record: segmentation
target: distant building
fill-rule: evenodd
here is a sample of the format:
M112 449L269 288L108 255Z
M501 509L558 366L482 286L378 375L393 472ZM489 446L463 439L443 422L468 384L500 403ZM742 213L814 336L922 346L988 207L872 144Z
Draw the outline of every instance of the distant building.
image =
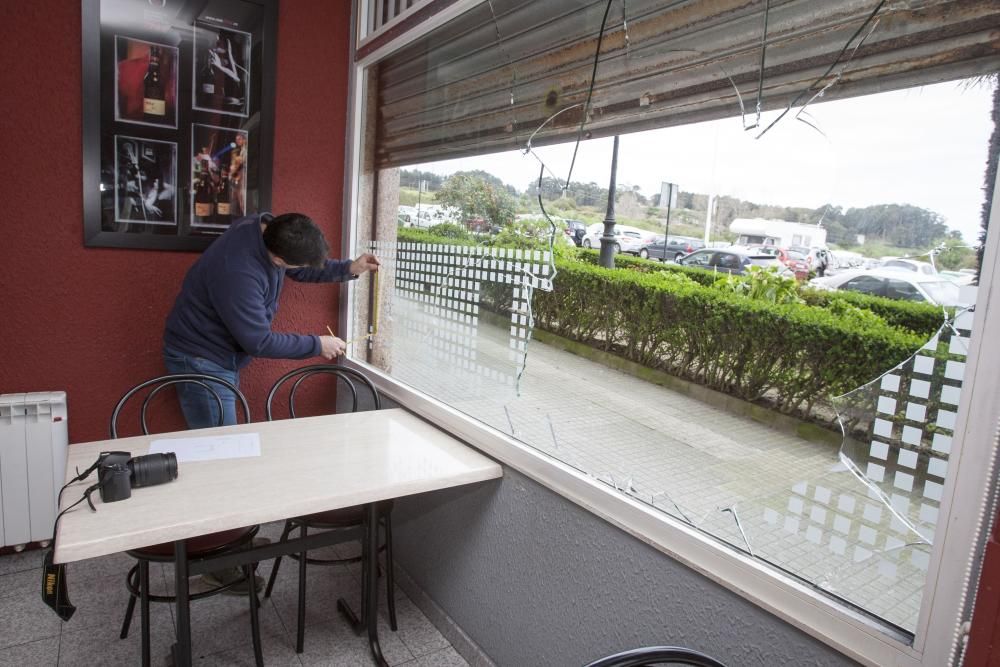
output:
M751 219L736 218L730 225L730 231L740 236L735 245L746 246L767 245L781 247L797 246L809 248L826 248L826 229L817 225L790 222L781 220Z

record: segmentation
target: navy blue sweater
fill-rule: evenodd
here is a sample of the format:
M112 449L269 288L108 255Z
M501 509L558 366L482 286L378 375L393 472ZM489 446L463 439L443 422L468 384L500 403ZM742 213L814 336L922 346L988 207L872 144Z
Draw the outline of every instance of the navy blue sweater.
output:
M271 324L276 312L285 274L299 282L334 282L350 279L349 267L352 260L327 260L323 269L285 269L272 264L262 236L259 215L254 215L236 222L210 246L187 272L179 295L167 320L164 336L165 346L186 355L206 358L224 367L236 370L247 365L252 357L299 359L319 356L321 349L318 336L271 332ZM270 218L264 213L264 223Z

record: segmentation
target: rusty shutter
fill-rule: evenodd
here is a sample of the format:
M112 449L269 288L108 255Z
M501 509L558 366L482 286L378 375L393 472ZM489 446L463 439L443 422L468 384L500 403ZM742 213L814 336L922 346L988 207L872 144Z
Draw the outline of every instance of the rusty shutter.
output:
M596 137L740 115L740 95L750 124L754 119L759 83L762 109L785 109L815 83L840 58L839 63L813 90L827 87L821 99L837 99L1000 71L1000 3L993 0L911 0L880 3L876 0L771 0L765 16L765 0L613 0L603 38L585 136ZM481 4L375 65L378 95L376 157L379 166L395 166L521 148L534 132L533 145L563 142L576 137L587 94L606 0L494 0ZM765 17L767 36L764 67L760 68Z

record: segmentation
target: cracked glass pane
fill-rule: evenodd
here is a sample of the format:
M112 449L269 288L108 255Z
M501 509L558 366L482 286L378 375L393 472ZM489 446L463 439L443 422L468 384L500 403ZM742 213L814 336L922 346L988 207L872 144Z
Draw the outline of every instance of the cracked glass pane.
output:
M362 184L358 248L374 251L383 261L379 284L357 284L353 329L361 338L377 323L378 334L353 346L352 354L450 407L586 475L610 492L674 518L742 554L909 633L915 628L941 506L973 313L965 310L943 325L945 296L970 281L971 232L950 222L977 215L978 205L940 215L923 198L944 183L957 164L951 139L913 145L912 136L951 137L944 129L987 119L987 105L967 104L953 116L920 115L935 104L958 109L965 94L989 99L990 90L923 88L920 109L902 93L826 103L822 93L841 81L888 22L883 16L908 12L904 4L873 3L837 29L826 65L788 82L765 73L788 55L769 36L796 19L793 5L765 3L724 23L662 39L662 4L649 0L588 2L582 11L551 17L548 35L560 57L536 58L530 20L540 5L523 0L487 0L477 7L475 26L427 48L426 60L403 58L378 73L390 81L404 80L423 67L426 95L369 102L392 117L382 128L404 130L413 100L437 106L457 130L438 161L380 169ZM613 212L615 269L598 267L609 195L612 141L588 138L607 107L633 105L637 118L672 94L670 85L648 94L644 71L671 63L670 82L711 70L704 95L725 100L725 120L622 135ZM725 31L740 33L742 48L720 54L703 48ZM872 270L868 283L842 285L838 275ZM772 273L722 261L746 253ZM681 262L654 262L656 243L670 247ZM498 135L516 137L517 149L496 153ZM979 197L979 180L970 177L961 199ZM757 116L757 104L775 94L782 100ZM481 124L461 120L469 110L482 108ZM470 94L473 77L489 83L484 93ZM913 166L921 172L892 179Z

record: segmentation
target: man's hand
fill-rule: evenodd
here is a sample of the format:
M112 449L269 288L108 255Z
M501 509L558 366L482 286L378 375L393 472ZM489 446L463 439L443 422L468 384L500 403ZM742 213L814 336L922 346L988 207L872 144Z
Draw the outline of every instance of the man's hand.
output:
M337 337L326 335L319 336L321 344L321 351L320 356L328 360L331 360L343 354L346 350L346 342Z
M349 268L351 274L359 275L368 271L377 271L380 265L380 261L371 253L364 253L352 262Z

